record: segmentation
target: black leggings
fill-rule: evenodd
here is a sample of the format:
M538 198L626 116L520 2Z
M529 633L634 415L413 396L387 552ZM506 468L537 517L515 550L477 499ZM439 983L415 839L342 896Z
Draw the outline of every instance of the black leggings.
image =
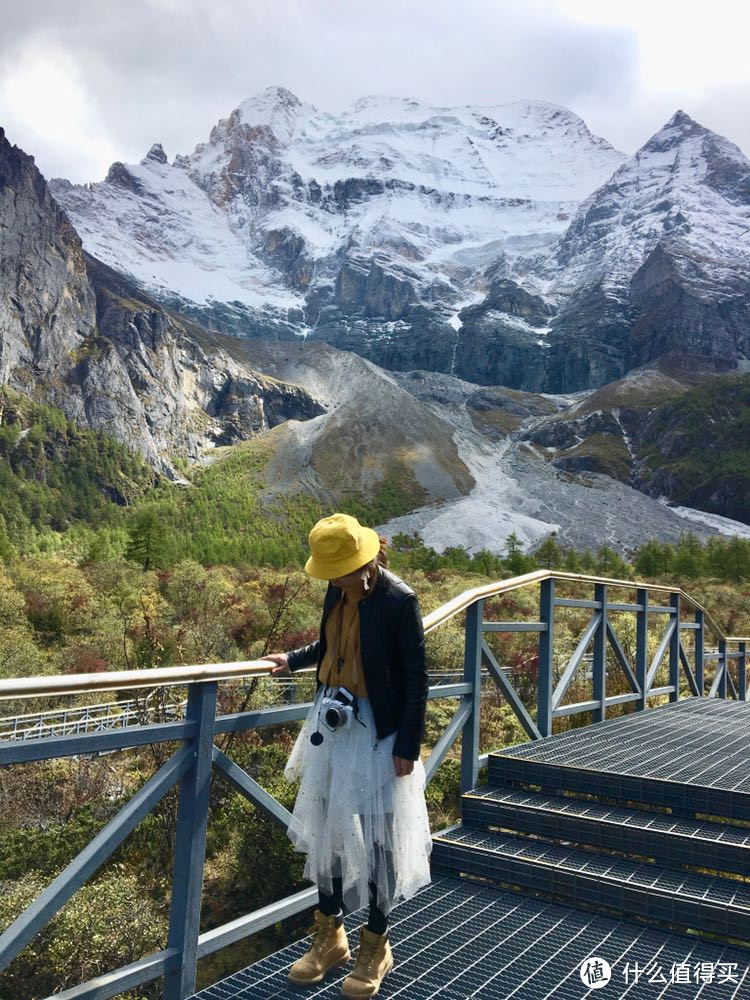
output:
M333 916L343 910L343 900L342 879L338 877L333 877L333 895L328 895L319 889L319 911L328 917ZM386 933L388 922L388 918L377 905L377 896L375 882L369 882L370 893L369 910L367 928L374 933L381 935Z

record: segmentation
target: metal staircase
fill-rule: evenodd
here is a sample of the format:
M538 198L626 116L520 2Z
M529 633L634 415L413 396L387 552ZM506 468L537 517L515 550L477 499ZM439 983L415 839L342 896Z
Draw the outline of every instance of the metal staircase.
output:
M462 794L462 824L435 835L432 859L433 885L394 910L391 933L397 964L378 995L406 1000L507 1000L580 1000L601 988L603 997L728 1000L750 997L750 824L750 782L745 776L750 737L750 705L700 700L679 702L490 753L487 783ZM288 967L304 950L306 942L298 942L198 994L196 1000L263 1000L294 995L285 984ZM325 1000L338 996L344 969L305 993ZM603 960L609 964L609 982L602 982ZM355 914L348 922L353 931L364 915Z

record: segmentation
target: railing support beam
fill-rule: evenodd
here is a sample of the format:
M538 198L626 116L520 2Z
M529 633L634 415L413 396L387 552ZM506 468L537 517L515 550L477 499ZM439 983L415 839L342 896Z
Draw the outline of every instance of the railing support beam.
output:
M694 643L695 675L696 683L700 697L705 696L705 674L704 653L705 631L704 613L701 609L696 609L695 614L695 622L697 626Z
M610 620L608 619L606 625L610 645L627 679L632 691L640 693L637 679L634 673L631 665L626 656L618 637L615 632ZM610 610L613 605L609 605Z
M572 681L584 655L592 639L599 629L601 618L601 612L594 612L566 666L556 686L552 696L552 714L561 707L561 703Z
M599 583L595 587L595 603L599 604L601 608L599 619L593 638L593 700L598 704L592 714L592 722L604 721L606 714L606 676L607 654L607 587Z
M489 673L508 700L517 717L531 739L540 739L541 735L506 674L500 665L486 642L482 642L482 656L487 665Z
M254 805L262 810L266 816L280 825L286 830L292 818L288 810L272 796L242 768L214 745L212 753L213 764L222 778L223 778L239 792L249 799Z
M464 724L462 736L460 792L465 792L476 786L478 778L479 734L480 722L482 625L484 601L479 599L466 610L464 661L464 681L473 684L472 694L464 697L471 707L470 713Z
M181 1000L195 992L197 953L211 775L217 688L217 681L193 684L188 689L186 717L197 724L197 734L192 744L193 758L191 767L181 781L177 821L172 894L167 948L177 950L181 960L165 976L163 1000Z
M68 865L21 915L0 935L0 971L4 970L23 948L101 865L189 768L189 752L183 748L167 761L143 786L116 815Z
M540 619L546 626L546 630L539 634L537 727L542 737L551 735L552 729L554 645L555 589L554 577L541 581L540 588Z
M718 691L719 697L726 699L727 693L727 676L729 668L729 662L727 656L727 644L725 639L720 639L718 645L719 659L717 664L718 678Z
M669 696L670 703L679 700L680 692L680 634L679 630L680 614L680 596L677 592L670 595L670 605L674 610L674 628L671 636L669 648L669 685L674 686L675 690Z
M739 700L747 700L747 644L744 642L739 642L739 650L740 656L738 662L739 694Z
M471 714L472 705L469 699L464 699L458 706L450 722L434 747L424 765L427 783L429 782L460 734Z
M640 610L636 612L636 678L641 697L636 703L636 710L645 710L648 696L647 683L648 651L648 590L639 588L637 592L636 602L640 606Z

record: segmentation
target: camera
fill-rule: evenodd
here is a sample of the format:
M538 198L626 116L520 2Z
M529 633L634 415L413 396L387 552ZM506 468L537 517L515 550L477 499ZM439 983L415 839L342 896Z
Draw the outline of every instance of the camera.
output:
M323 724L332 732L349 726L354 715L355 697L345 687L339 687L335 695L323 698L321 703L320 718Z

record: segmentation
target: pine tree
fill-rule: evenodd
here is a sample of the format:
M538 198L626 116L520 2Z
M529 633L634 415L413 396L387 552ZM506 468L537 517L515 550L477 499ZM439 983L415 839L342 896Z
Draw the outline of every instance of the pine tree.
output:
M128 533L129 539L125 555L126 559L140 563L144 571L164 565L164 535L162 521L155 509L151 507L147 507L135 512L128 526Z
M520 575L526 571L527 561L523 553L521 542L515 532L511 532L506 541L506 564L507 568L513 576Z
M693 533L689 532L681 535L675 554L674 569L678 574L692 578L698 577L703 574L704 562L702 550L699 541Z
M562 560L562 552L556 540L556 535L553 531L537 549L534 555L538 565L542 566L548 569L558 568L561 564Z

